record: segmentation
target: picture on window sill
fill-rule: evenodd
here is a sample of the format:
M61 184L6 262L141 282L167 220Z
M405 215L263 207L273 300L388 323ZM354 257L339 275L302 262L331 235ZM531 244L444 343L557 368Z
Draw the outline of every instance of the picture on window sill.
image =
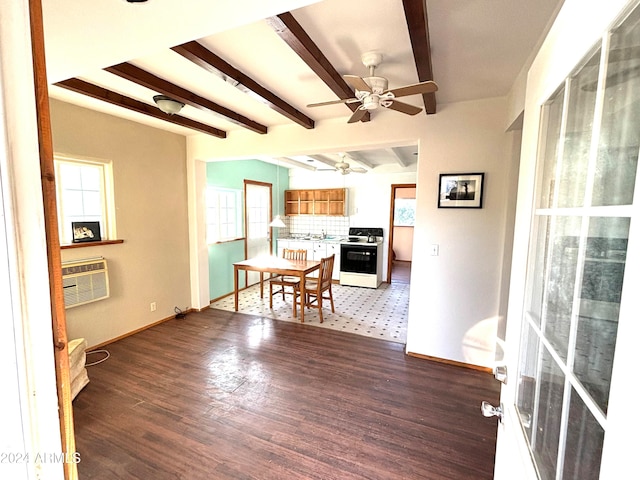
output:
M90 242L101 241L100 227L100 223L96 221L88 221L86 222L72 222L73 239L73 243Z

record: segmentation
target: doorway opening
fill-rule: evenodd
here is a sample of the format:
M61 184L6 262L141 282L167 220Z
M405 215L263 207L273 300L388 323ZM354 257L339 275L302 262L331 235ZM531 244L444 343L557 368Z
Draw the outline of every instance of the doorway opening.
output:
M391 184L391 191L389 237L388 248L387 283L410 284L414 231L416 199L416 183L410 184Z

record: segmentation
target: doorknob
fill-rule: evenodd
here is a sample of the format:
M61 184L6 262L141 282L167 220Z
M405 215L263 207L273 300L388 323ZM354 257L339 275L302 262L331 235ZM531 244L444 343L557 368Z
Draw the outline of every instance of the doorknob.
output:
M484 417L490 417L497 416L500 422L502 423L504 415L504 411L502 402L498 407L495 407L488 402L483 401L481 405L481 411Z

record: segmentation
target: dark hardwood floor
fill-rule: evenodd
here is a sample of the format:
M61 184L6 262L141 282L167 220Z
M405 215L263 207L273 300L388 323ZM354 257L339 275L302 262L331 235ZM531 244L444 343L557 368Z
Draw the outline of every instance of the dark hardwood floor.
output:
M392 283L401 283L406 284L410 283L410 279L411 269L412 262L408 261L404 261L394 260L392 263L392 275L391 279Z
M341 479L492 479L497 420L481 417L480 401L498 402L498 384L490 374L406 356L400 344L315 327L211 309L162 324L107 346L112 358L89 369L90 382L74 401L74 411L80 479ZM90 354L89 361L100 357Z

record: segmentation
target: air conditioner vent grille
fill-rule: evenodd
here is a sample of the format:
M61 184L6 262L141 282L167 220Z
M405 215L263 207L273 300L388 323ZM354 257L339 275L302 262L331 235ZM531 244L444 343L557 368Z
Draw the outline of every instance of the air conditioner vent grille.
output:
M67 262L62 264L64 297L65 301L65 307L69 308L103 299L109 297L109 283L107 263L103 257Z

